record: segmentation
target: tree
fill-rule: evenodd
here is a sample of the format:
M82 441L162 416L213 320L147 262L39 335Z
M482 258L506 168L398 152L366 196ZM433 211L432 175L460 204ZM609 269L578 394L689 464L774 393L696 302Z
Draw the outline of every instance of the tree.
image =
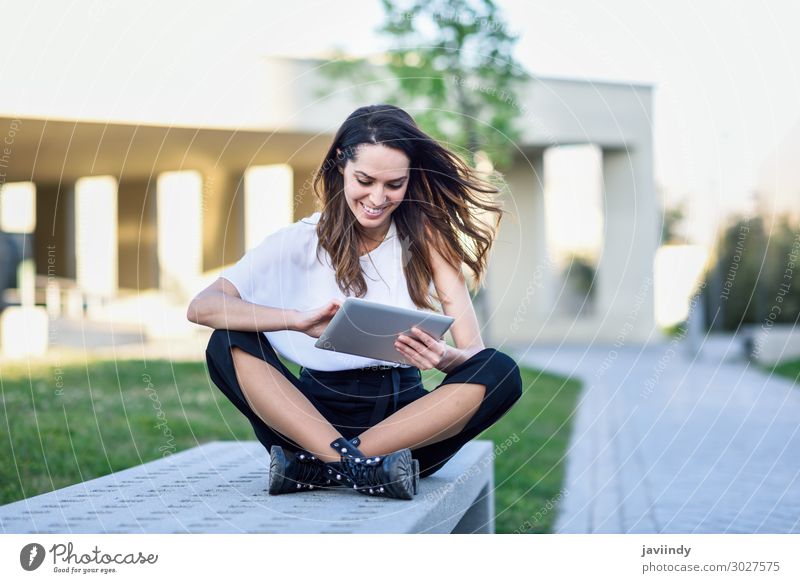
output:
M564 308L570 314L588 314L594 310L596 275L597 277L596 262L585 254L577 252L570 252L562 272L562 278L567 284L563 292L565 304Z
M796 268L800 260L800 227L792 223L787 216L782 216L769 223L760 215L752 217L734 217L720 235L715 245L714 255L705 275L705 289L709 319L714 322L714 327L732 331L738 330L742 324L765 324L770 320L774 323L795 323L800 315L800 271Z
M664 208L662 216L662 221L661 244L684 244L687 242L684 236L679 233L686 215L685 210L685 202L683 201L674 205Z

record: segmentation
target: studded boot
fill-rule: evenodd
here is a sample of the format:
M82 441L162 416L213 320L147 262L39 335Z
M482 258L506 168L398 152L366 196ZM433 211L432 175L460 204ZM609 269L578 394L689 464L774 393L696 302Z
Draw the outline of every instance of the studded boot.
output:
M338 481L327 477L326 465L308 451L302 449L296 452L290 452L280 446L274 445L270 450L269 495L301 492L318 488L326 489L331 488L352 487L352 482ZM413 476L413 495L418 494L419 472L419 464L417 459L412 458ZM361 442L357 435L349 440L355 451Z
M366 456L350 441L340 438L333 441L330 445L340 456L340 461L325 463L325 477L345 486L349 486L362 494L411 500L414 494L414 468L410 450L406 448L383 456Z
M324 476L323 463L310 453L304 450L300 450L296 453L290 452L279 446L273 445L270 450L269 494L273 495L311 490L315 488L338 487L339 485Z
M413 483L413 494L416 495L418 494L419 475L419 463L417 459L412 457L413 473L414 482ZM355 436L349 440L353 446L357 447L360 445L361 441L359 437Z

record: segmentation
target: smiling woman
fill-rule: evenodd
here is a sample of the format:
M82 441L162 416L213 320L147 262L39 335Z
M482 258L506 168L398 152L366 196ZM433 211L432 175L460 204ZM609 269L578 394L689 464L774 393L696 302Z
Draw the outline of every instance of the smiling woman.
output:
M408 241L404 273L412 299L418 308L434 309L428 293L433 276L430 249L434 246L450 265L460 267L464 262L473 273L475 289L482 285L490 250L504 209L494 198L500 192L495 184L484 179L461 159L422 131L404 110L390 105L375 105L358 109L347 118L335 136L325 159L335 163L323 165L314 182L314 190L324 209L317 230L321 248L330 253L341 292L363 297L367 288L358 259L361 250L376 247L388 231L391 219L396 220L398 237ZM477 218L478 214L495 215L494 225ZM431 232L438 233L435 242L427 235Z
M389 230L392 219L391 215L404 199L409 171L409 159L403 152L383 145L366 144L358 146L359 154L358 161L344 167L338 166L338 171L344 176L344 188L345 198L350 209L357 220L356 227L359 237L359 256L376 248L384 239ZM341 155L341 150L337 150L337 155Z
M408 113L392 105L373 105L355 110L340 127L313 184L322 210L265 238L191 303L188 313L193 321L215 328L206 352L209 374L216 385L247 417L271 458L269 492L275 494L342 485L365 494L410 499L417 491L417 480L436 471L464 445L503 416L522 395L520 368L508 354L484 346L461 266L466 263L480 286L502 209L491 197L499 191L456 156L419 129ZM435 310L432 299L454 320L451 330L455 347L416 328L396 337L396 349L412 365L353 356L315 348L314 344L345 298L353 296L405 308ZM430 392L422 386L421 369L446 372L444 380ZM288 370L277 353L302 366L299 378ZM497 215L493 227L476 219L477 211Z

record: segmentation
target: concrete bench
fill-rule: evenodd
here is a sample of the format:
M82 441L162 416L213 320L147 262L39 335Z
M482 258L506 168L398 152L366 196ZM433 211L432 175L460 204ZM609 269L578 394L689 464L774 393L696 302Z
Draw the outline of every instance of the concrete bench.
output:
M494 449L491 441L474 440L467 444L435 474L420 480L419 493L411 500L370 497L348 490L316 490L273 496L266 491L270 457L257 441L239 442L216 441L135 467L0 507L0 528L6 533L494 533Z

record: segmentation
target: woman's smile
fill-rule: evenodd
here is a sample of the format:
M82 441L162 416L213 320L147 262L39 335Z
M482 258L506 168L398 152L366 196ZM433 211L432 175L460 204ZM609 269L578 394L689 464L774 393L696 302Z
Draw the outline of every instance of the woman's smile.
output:
M382 216L389 205L383 207L375 208L370 206L363 202L360 203L364 210L367 217L372 218L376 218Z
M344 195L350 208L360 224L361 234L375 241L381 240L386 233L390 222L390 216L404 199L410 174L409 158L403 151L380 144L361 144L358 149L358 158L348 161L344 167L340 167L339 171L343 176Z

